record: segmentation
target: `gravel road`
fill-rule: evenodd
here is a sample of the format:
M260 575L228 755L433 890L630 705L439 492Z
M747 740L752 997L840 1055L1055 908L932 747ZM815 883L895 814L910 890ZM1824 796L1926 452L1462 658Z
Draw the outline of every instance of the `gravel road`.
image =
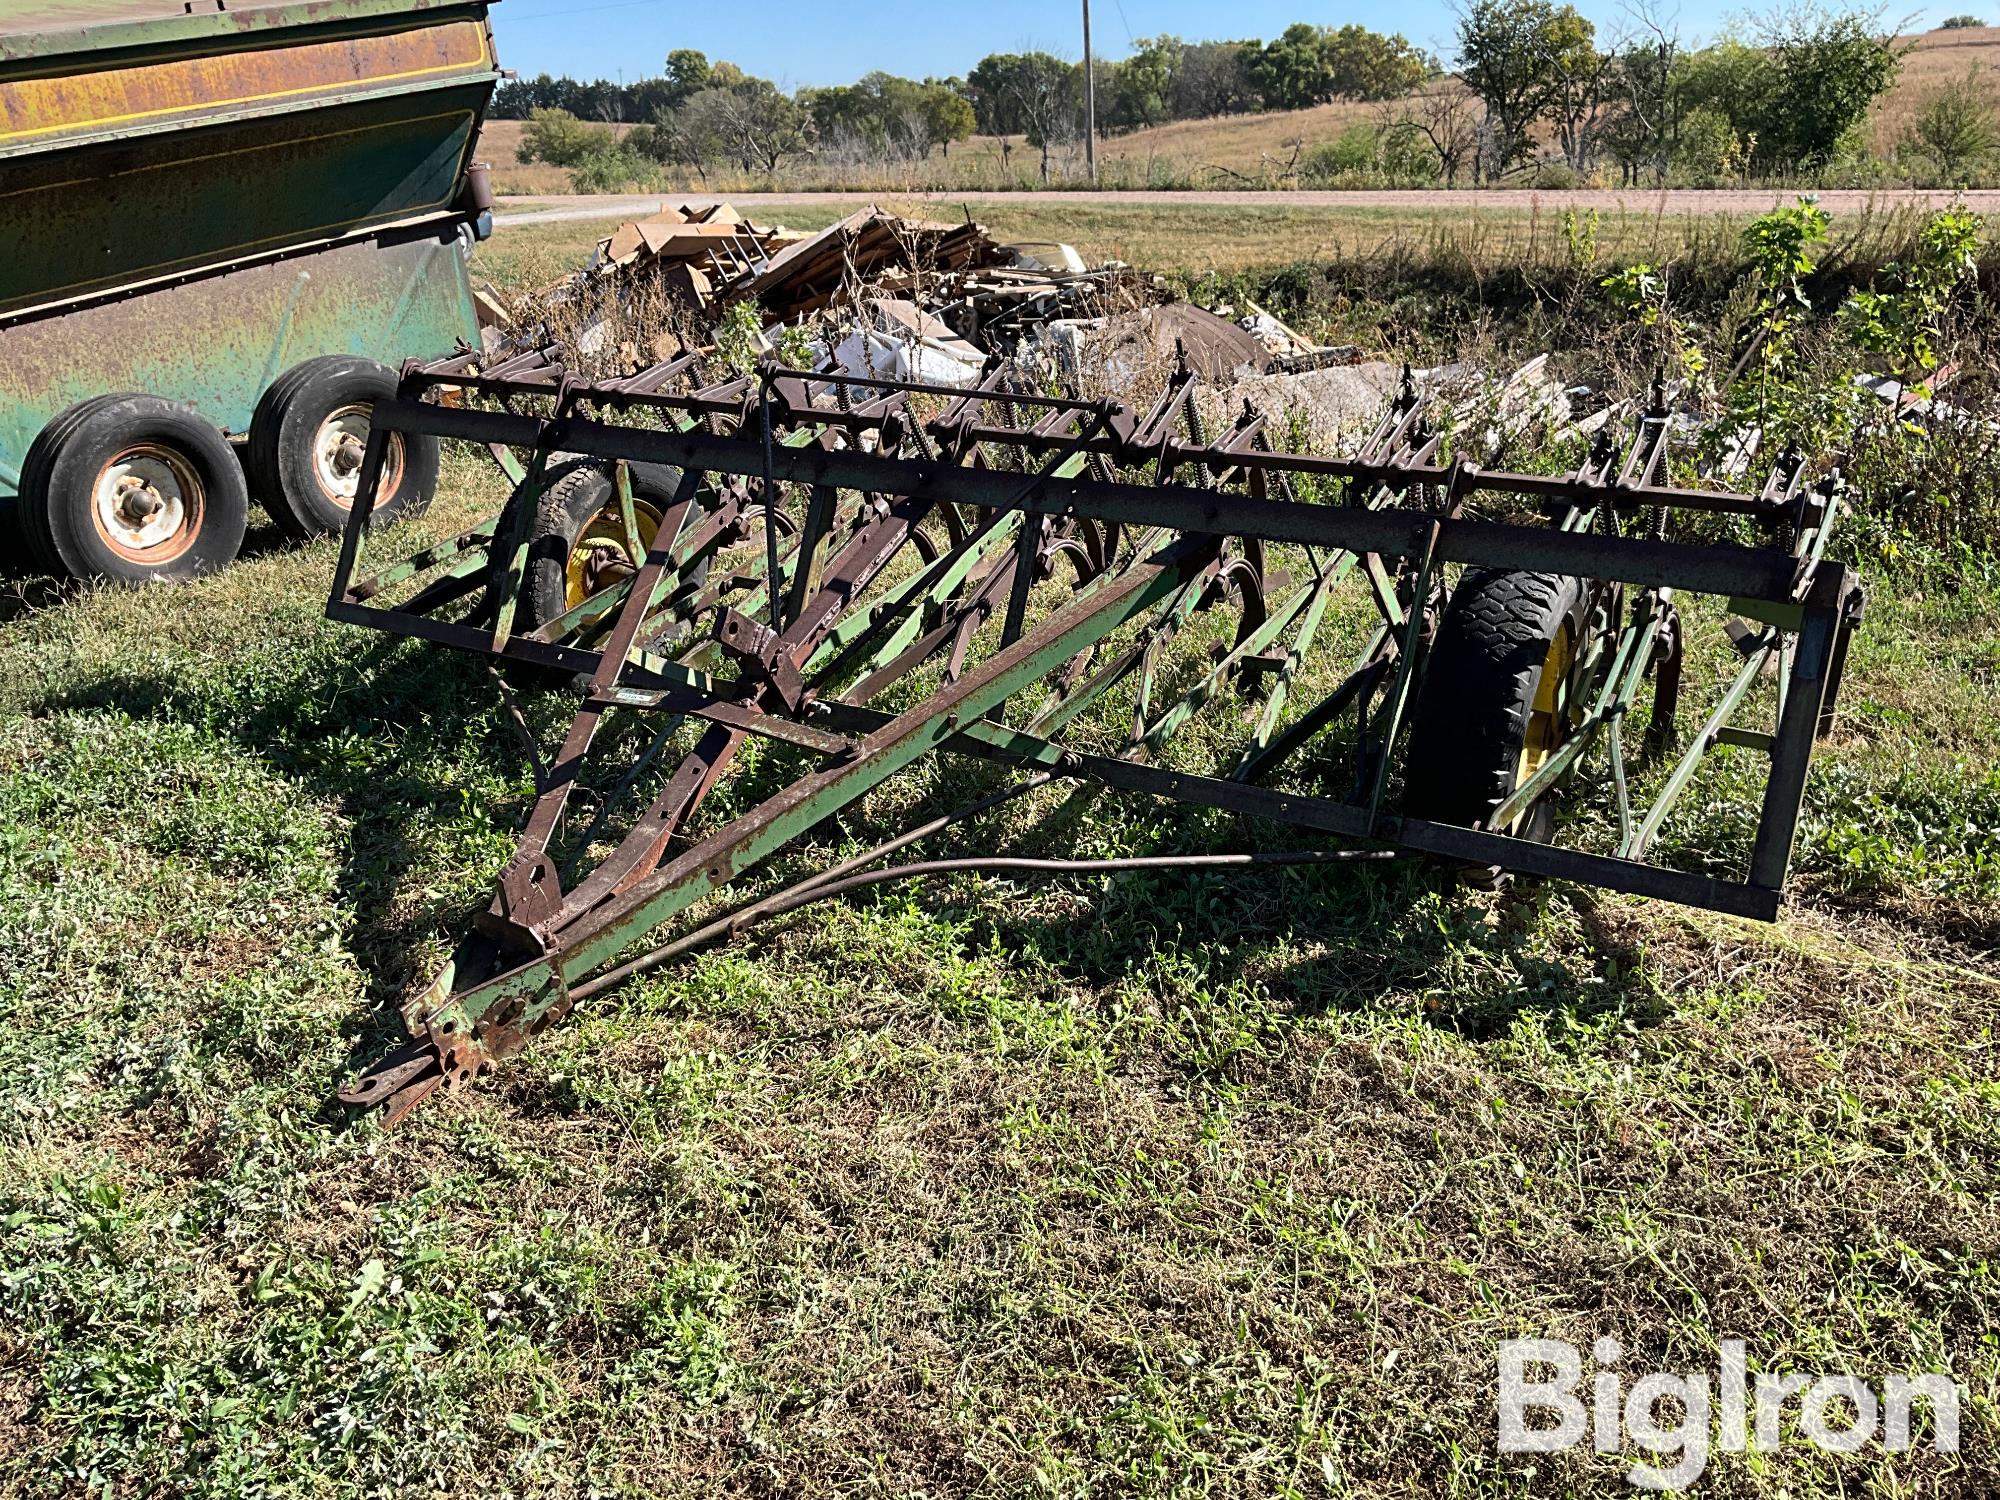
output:
M929 201L942 205L969 203L1110 204L1133 206L1195 206L1402 209L1430 212L1506 212L1571 208L1677 216L1708 213L1752 214L1795 199L1796 192L1783 190L1604 190L1536 191L1506 189L1485 191L1460 190L1104 191L1028 191L994 194L964 193L773 193L544 196L504 200L495 207L497 227L596 219L625 219L649 213L665 201L701 205L724 200L742 209L866 201L872 197L890 205ZM1943 206L1959 199L1981 213L2000 214L2000 191L1826 190L1816 195L1821 205L1836 214L1850 214L1870 207Z

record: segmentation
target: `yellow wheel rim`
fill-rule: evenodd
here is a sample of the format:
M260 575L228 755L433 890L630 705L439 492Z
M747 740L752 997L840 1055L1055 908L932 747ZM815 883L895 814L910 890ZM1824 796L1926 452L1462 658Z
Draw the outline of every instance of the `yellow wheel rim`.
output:
M619 504L610 503L586 521L572 544L565 568L566 607L573 608L638 569L661 523L661 513L647 502L635 499L633 508L638 537L636 551L629 541Z
M1524 785L1539 772L1568 736L1572 718L1563 698L1575 657L1573 624L1565 620L1551 641L1543 662L1517 768L1515 788Z

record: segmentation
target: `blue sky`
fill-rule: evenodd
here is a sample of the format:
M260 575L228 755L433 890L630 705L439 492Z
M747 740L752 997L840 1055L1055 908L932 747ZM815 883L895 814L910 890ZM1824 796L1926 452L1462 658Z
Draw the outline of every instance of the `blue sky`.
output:
M491 11L502 64L523 72L627 79L657 73L668 49L690 46L791 86L845 83L874 68L914 77L961 73L989 52L1041 47L1072 58L1080 56L1080 0L691 0L503 0ZM1238 0L1220 5L1189 0L1092 0L1094 44L1104 57L1125 56L1131 38L1171 32L1190 39L1273 36L1295 20L1334 25L1356 22L1384 31L1396 31L1449 59L1455 14L1447 0L1412 0L1394 7L1314 4L1309 0ZM1686 0L1679 8L1680 29L1690 39L1711 35L1734 17L1766 7L1734 0ZM1621 0L1585 0L1578 6L1597 23L1601 34L1617 30L1624 12ZM2000 10L1995 0L1940 6L1919 25L1957 11Z

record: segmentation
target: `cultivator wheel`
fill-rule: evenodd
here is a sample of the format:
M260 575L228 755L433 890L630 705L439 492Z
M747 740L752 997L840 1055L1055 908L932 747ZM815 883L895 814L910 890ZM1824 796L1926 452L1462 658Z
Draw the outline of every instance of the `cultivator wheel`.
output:
M1408 737L1404 807L1416 817L1485 828L1496 809L1540 772L1582 724L1594 663L1601 666L1606 631L1597 597L1607 592L1573 576L1522 571L1468 569L1453 593L1425 666ZM1555 797L1545 793L1498 831L1546 844L1554 833Z
M1756 496L1664 484L1668 416L1659 401L1570 475L1520 475L1447 460L1412 382L1351 457L1282 453L1250 410L1219 432L1205 428L1185 369L1147 411L1014 388L999 371L967 390L782 369L709 382L693 357L589 385L537 350L484 369L477 354L405 371L397 398L377 405L329 607L331 617L424 639L566 684L576 711L559 744L538 755L538 799L487 908L438 979L405 1008L410 1044L342 1094L397 1118L443 1082L469 1083L606 987L785 912L871 883L979 868L1023 873L1313 863L1416 852L1767 918L1777 911L1814 739L1827 723L1859 597L1852 575L1821 557L1840 491L1790 458ZM1095 862L1006 856L882 865L902 848L1058 778L1165 798L1300 831L1308 847ZM514 483L490 521L363 576L366 527L395 433L485 445ZM716 907L736 881L909 767L938 754L986 760L1017 779L858 856L728 910ZM1740 879L1690 873L1645 857L1705 758L1723 742L1769 761L1755 847ZM1649 676L1655 686L1646 746L1666 750L1680 684L1681 599L1717 595L1758 632L1680 758L1636 786L1624 726ZM1744 517L1758 545L1692 546L1663 539L1660 516L1678 509ZM1561 841L1556 792L1600 808L1585 845Z
M637 573L655 541L662 520L672 508L681 485L681 472L667 465L635 463L622 467L626 480L622 493L614 466L571 454L553 458L544 474L545 487L528 534L527 564L516 619L521 630L532 631Z

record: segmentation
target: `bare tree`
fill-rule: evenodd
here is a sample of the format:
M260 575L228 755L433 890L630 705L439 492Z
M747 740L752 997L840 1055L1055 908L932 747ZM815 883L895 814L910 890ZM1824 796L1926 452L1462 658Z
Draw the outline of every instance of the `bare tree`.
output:
M1619 163L1625 184L1633 183L1642 169L1650 172L1656 185L1664 185L1671 162L1678 123L1673 79L1683 51L1676 14L1664 16L1653 0L1634 0L1625 9L1632 30L1623 45L1615 49L1620 56L1611 86L1617 109L1605 127L1605 141Z
M1477 98L1455 79L1443 77L1406 98L1383 105L1377 111L1378 120L1385 130L1398 127L1420 135L1434 154L1446 186L1455 186L1461 168L1476 157L1481 135Z

